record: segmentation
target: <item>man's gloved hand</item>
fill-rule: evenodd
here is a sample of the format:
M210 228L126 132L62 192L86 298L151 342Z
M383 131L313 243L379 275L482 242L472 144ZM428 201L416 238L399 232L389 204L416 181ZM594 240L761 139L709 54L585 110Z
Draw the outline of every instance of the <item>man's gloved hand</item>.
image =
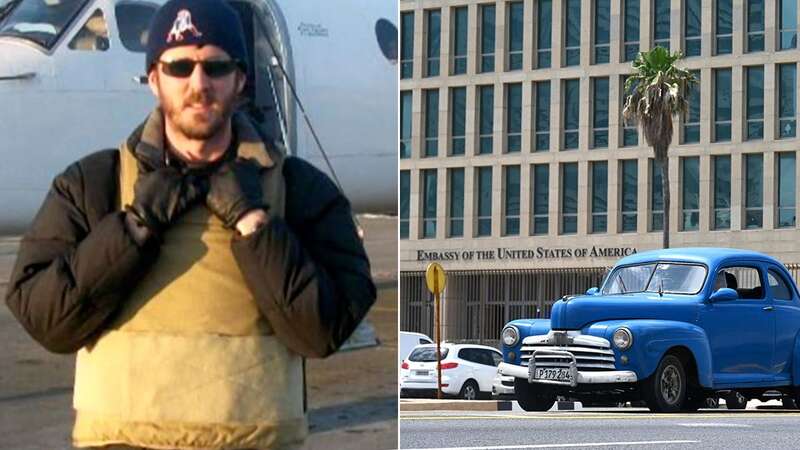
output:
M135 216L139 222L149 229L154 234L159 235L181 214L187 210L191 205L201 200L208 190L208 181L202 177L189 174L183 174L177 169L173 167L165 167L148 172L140 174L134 187L134 201L126 209Z
M260 173L262 168L255 161L248 159L238 159L224 163L216 172L210 176L210 187L206 200L207 206L215 215L221 219L226 228L234 229L238 221L250 211L257 209L267 210L268 206L263 199Z

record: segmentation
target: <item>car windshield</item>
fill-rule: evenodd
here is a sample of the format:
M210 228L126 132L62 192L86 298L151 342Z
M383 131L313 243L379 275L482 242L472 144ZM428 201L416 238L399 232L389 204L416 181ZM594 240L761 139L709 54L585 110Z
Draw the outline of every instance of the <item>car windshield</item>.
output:
M51 49L76 15L79 13L88 0L21 0L0 23L0 36L18 37L32 41L47 49Z
M436 347L419 347L414 349L408 358L409 361L418 362L436 362ZM446 359L448 352L448 348L441 348L441 359Z
M691 264L663 263L652 263L640 265L623 267L614 271L604 285L602 295L642 292L655 292L679 294L697 294L701 289L706 276L706 269L703 265Z

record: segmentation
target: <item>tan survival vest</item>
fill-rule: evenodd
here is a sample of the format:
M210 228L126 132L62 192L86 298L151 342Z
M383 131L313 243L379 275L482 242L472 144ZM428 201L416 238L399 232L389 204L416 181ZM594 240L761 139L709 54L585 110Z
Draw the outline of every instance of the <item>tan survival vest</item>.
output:
M156 449L293 448L303 443L308 430L303 405L303 360L276 339L248 289L231 251L232 231L224 229L221 222L202 203L181 216L165 234L158 260L127 300L114 324L93 344L78 351L74 395L76 418L73 434L74 446L83 447L122 443ZM267 151L246 117L234 116L234 125L239 139L238 156L254 158L266 168L263 180L272 216L282 216L285 190L281 169L282 155ZM123 144L120 149L120 205L131 204L138 168L132 149ZM142 139L162 149L161 114L157 110L146 122Z

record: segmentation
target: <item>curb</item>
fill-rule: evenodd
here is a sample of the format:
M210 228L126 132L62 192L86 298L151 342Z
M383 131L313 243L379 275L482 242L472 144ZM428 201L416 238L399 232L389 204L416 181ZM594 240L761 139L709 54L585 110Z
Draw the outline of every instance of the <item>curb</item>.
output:
M401 399L399 407L401 412L420 411L510 411L525 412L516 401L504 400L475 400L471 401L465 400L411 400ZM578 410L583 408L580 402L565 401L557 401L549 411Z

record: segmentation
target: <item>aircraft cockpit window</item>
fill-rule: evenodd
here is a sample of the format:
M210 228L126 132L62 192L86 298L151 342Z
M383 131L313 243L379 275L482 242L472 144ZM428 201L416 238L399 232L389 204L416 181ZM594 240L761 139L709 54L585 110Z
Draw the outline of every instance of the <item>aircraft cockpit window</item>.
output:
M16 37L29 40L47 49L51 49L58 40L61 35L80 12L88 0L23 0L15 6L0 25L0 36Z
M149 3L133 2L121 2L116 5L115 9L115 13L117 20L117 26L123 46L128 50L132 52L142 53L146 52L149 23L158 7L157 5Z
M86 22L80 30L74 37L69 44L69 49L84 51L105 51L109 48L108 27L104 16L101 10L97 9Z

